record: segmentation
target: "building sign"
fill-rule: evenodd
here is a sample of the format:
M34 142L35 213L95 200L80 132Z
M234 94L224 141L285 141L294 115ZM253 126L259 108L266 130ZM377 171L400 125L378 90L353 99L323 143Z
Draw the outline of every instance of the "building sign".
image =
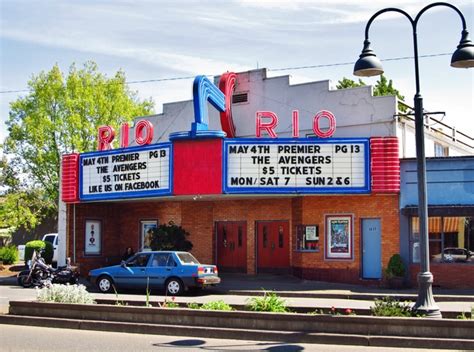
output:
M85 247L84 251L85 255L101 255L101 220L86 220L85 223L85 242L84 240Z
M224 193L370 193L369 156L369 139L326 139L308 140L286 139L273 140L243 139L224 140Z
M85 153L80 155L79 170L80 200L99 200L142 197L171 194L171 185L172 181L171 172L172 148L170 143L148 145L148 146L100 152Z

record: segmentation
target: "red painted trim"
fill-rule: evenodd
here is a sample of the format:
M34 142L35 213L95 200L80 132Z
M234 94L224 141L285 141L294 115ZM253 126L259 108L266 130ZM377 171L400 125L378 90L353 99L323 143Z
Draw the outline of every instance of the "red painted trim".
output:
M222 194L222 152L223 148L222 143L222 139L187 140L178 140L173 142L173 195L191 195Z
M269 111L257 111L256 114L256 137L259 138L261 137L261 130L266 130L268 134L271 138L277 138L277 136L274 130L278 123L278 119L277 115L273 112ZM266 123L262 122L262 118L270 118L271 120L272 121Z
M115 135L115 130L110 126L99 126L98 129L98 150L100 151L113 149L111 144L114 139Z
M154 128L151 122L147 120L140 120L137 124L135 128L135 140L138 146L139 145L145 145L150 144L153 138L154 130Z
M234 138L236 134L236 130L235 125L233 121L232 110L231 106L233 93L235 89L237 76L234 72L225 72L221 77L219 81L219 89L224 93L225 97L225 111L220 112L220 118L222 130L226 133L228 138Z
M318 137L323 138L328 138L332 136L335 132L336 130L336 120L335 116L331 112L326 110L321 110L323 111L320 111L314 116L313 121L313 131ZM321 118L325 118L327 119L329 123L329 127L326 131L322 131L319 126L319 122Z
M73 154L62 155L62 161L61 188L62 192L61 197L62 201L66 203L74 203L79 201L79 154L73 152Z
M120 146L121 148L125 148L129 146L129 124L126 122L121 125L120 134Z
M370 139L371 151L371 164L372 186L372 193L400 193L400 166L398 140L398 137L373 137Z

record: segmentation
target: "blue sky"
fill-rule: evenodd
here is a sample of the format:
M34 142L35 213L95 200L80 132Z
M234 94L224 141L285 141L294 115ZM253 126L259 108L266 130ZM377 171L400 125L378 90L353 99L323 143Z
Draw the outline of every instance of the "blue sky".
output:
M210 1L93 0L61 1L45 0L41 1L0 0L0 66L0 91L19 90L25 89L31 76L58 63L63 71L67 71L71 63L81 64L88 60L96 61L101 71L111 76L119 69L124 69L128 81L220 74L226 71L235 72L264 67L269 68L271 76L289 74L293 83L330 79L335 85L343 76L356 79L352 74L353 65L300 69L276 70L285 68L355 62L362 48L365 25L372 14L384 7L396 6L414 15L431 1L392 0L388 1L301 1L260 1L256 0ZM446 111L445 122L474 136L474 70L456 69L450 67L450 54L420 59L421 91L427 111ZM421 19L418 30L420 55L452 53L460 40L461 20L452 9L440 7L427 11ZM397 14L386 14L379 17L371 27L370 36L373 48L380 59L413 56L411 28L407 20ZM153 97L156 112L160 112L163 103L191 99L192 79L144 83L129 85L143 98ZM411 104L414 92L414 76L413 59L384 62L385 73ZM9 103L26 92L0 94L0 140L5 138ZM473 32L473 2L460 0L450 2L459 7L466 18L468 29ZM376 79L368 78L365 82L374 84Z

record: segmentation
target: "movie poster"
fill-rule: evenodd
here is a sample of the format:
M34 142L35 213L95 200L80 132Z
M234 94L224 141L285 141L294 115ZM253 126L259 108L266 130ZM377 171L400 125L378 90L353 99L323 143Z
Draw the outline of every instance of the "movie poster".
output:
M101 222L98 220L86 220L85 225L85 255L101 255Z
M353 238L352 233L352 216L326 216L326 258L331 259L352 259L352 242Z
M154 220L148 220L146 221L141 221L141 250L144 251L150 251L151 249L151 243L153 232L153 230L157 228L158 226L158 221Z

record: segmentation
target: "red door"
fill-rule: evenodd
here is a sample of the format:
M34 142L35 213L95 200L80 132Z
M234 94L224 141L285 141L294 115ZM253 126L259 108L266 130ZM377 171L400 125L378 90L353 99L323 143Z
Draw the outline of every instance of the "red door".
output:
M259 221L257 224L257 272L288 272L289 268L289 225L288 221Z
M216 246L217 248L217 263L219 271L238 272L246 272L247 253L246 222L229 222L226 221L222 222L216 222L217 240Z

